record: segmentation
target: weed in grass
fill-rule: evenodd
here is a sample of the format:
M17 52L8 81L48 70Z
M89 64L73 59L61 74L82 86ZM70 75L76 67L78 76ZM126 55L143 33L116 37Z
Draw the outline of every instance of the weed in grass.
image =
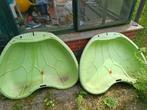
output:
M103 102L106 106L107 107L111 109L113 109L117 107L118 103L118 102L115 98L111 97L105 97L103 100Z
M52 100L48 98L46 98L45 97L44 102L46 106L47 107L51 108L55 106L55 100L52 99Z
M85 106L84 108L83 103L85 103L85 100L83 96L79 94L76 98L77 108L79 110L85 110Z
M85 97L86 98L88 94L86 91L82 90L81 89L78 95L77 93L77 96L75 100L77 105L77 110L89 110L88 107Z
M137 54L134 56L138 59L140 67L134 74L133 77L134 79L135 77L136 81L133 85L135 87L137 91L139 96L142 100L143 101L147 102L147 62L143 60L143 59L138 56L138 54ZM145 47L144 47L140 49L140 51L146 53L147 52L147 48Z
M139 97L139 98L143 99L141 100L147 102L147 64L143 63L142 62L145 62L143 61L142 60L143 59L140 59L137 57L140 62L141 60L141 68L138 70L134 76L134 78L136 78L137 79L135 84L132 85L137 89L137 90ZM144 56L145 54L147 59L147 22L146 17L147 19L147 12L146 14L147 9L147 5L146 5L145 4L144 10L142 14L142 16L140 20L140 24L144 26L144 29L138 32L134 41L139 47L144 47L140 49L144 54ZM140 0L136 0L138 1ZM147 4L147 1L146 3Z
M12 108L11 110L22 110L23 109L23 105L18 103L16 103Z
M144 102L147 102L147 66L145 66L139 69L140 71L137 72L136 75L135 74L137 80L135 81L137 82L132 85L136 88L136 89L140 99Z
M88 94L86 91L82 90L78 93L84 97L86 97Z

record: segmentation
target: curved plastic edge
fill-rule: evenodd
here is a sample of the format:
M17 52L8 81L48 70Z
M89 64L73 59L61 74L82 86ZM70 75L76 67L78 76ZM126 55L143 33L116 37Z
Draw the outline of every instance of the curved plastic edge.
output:
M85 54L85 53L89 47L92 43L98 40L109 40L119 38L123 38L130 42L136 49L140 49L139 48L134 42L124 35L120 33L114 32L106 32L108 33L104 33L98 34L91 38L90 40L84 49L84 50L81 56L80 62L79 66L80 64L80 68L81 67L81 63L83 59L83 57ZM117 83L118 83L118 82L110 83L108 88L105 89L101 91L96 91L94 92L90 90L86 87L85 86L82 81L81 78L82 77L81 74L81 68L79 70L79 76L80 82L83 88L88 92L95 95L99 94L103 94L104 93L113 85ZM147 61L145 57L142 52L140 53L142 57L145 62L146 64L147 62ZM124 82L130 84L129 82L124 81L120 81L120 82Z
M30 33L22 34L15 37L10 40L2 52L0 58L0 65L3 58L10 46L12 46L14 44L18 43L33 42L38 42L50 39L54 39L60 43L62 46L63 44L63 48L64 46L70 54L73 59L75 63L75 65L77 69L77 80L75 80L75 82L69 87L64 88L49 86L50 88L63 89L67 89L75 85L77 82L79 78L78 69L78 63L76 58L74 54L68 46L59 38L53 34L52 33L42 32L34 32L32 33L32 32ZM1 90L1 86L0 88L0 92L5 96L11 99L21 99L27 97L37 90L40 89L40 85L37 86L39 87L37 87L32 90L28 94L24 95L21 97L11 97L5 93L5 92ZM38 36L37 40L36 38L34 40L34 37L36 37L36 35ZM33 33L33 37L32 35ZM43 36L40 36L41 35Z

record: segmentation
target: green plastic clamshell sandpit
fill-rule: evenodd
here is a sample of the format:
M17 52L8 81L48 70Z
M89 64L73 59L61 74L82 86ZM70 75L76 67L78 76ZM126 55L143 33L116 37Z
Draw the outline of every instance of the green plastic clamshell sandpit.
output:
M66 89L71 87L77 82L78 78L78 64L76 59L73 53L65 43L53 34L52 33L42 32L34 32L32 33L28 33L17 36L12 39L6 46L1 55L0 60L0 92L7 97L13 99L18 99L26 97L33 93L36 89L47 87L51 87L59 89Z
M139 49L136 44L135 44L128 38L122 34L113 32L108 32L110 33L103 33L95 36L89 41L82 54L80 61L80 81L85 90L92 94L101 94L105 92L114 84L120 82L124 82L128 83L133 84L137 81L136 80L133 76L135 75L135 71L137 71L140 67L140 63L136 55L145 62L146 60L143 54L139 50Z

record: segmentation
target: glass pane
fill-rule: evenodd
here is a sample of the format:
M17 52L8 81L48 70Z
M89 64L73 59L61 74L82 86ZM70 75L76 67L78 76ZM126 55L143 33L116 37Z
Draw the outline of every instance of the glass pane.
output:
M72 0L7 0L13 14L14 18L15 18L19 28L22 31L29 31L38 30L51 31L60 30L69 29L73 28L73 17Z
M78 28L79 30L86 29L94 28L99 27L107 26L116 24L125 23L129 21L130 16L132 8L134 4L134 0L79 0L78 11Z

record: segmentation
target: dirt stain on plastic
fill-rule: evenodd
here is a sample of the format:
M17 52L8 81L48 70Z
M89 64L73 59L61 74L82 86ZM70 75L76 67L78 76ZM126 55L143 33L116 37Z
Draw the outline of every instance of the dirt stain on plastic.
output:
M44 71L42 70L40 74L43 75L44 75Z
M112 74L112 70L109 70L109 74L111 75Z
M65 82L70 78L67 76L62 76L64 77L60 77L60 81Z

